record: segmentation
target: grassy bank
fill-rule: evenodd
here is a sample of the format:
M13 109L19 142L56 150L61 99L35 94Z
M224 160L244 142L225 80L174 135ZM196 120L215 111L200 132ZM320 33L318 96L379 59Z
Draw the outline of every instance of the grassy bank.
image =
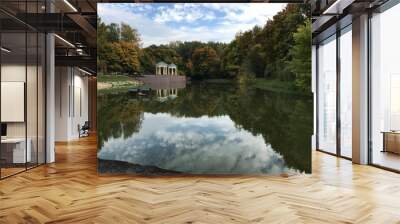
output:
M115 82L123 82L135 80L133 77L122 75L98 75L98 79L97 77L98 82L110 83Z
M272 79L258 78L251 81L250 84L252 86L259 89L277 92L300 95L311 95L311 92L309 93L298 90L295 86L293 82L288 82Z
M134 78L129 76L121 75L99 75L97 78L98 83L98 87L99 93L120 92L126 91L130 88L135 87L142 85L142 83Z
M202 80L207 83L220 84L232 84L236 81L233 79L204 79L206 80Z

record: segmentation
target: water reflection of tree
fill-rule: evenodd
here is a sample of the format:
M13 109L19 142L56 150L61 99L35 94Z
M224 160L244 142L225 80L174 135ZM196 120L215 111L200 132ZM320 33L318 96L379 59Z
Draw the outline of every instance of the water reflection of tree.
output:
M131 136L135 132L139 131L141 124L143 120L143 111L142 106L140 102L136 100L131 100L119 95L107 94L109 95L102 95L98 97L98 136L99 148L101 148L104 142L111 138L118 138L122 136L127 137Z
M238 104L233 106L233 103L228 103L230 113L228 114L232 120L243 128L255 134L260 134L264 137L265 141L270 143L274 150L278 152L284 156L285 160L289 166L301 169L307 172L311 172L311 146L312 122L312 99L293 97L294 96L264 92L264 94L260 91L249 90L248 94L241 95L238 99Z
M312 118L312 99L308 98L270 92L247 88L243 89L231 85L196 83L180 91L176 99L164 102L153 100L144 101L125 94L119 95L108 95L99 99L99 141L101 146L104 140L113 137L128 136L139 130L143 117L143 112L157 113L162 112L169 113L178 117L192 117L229 115L238 128L242 128L256 135L262 135L266 142L270 143L273 149L284 156L287 165L307 172L311 172L311 150Z

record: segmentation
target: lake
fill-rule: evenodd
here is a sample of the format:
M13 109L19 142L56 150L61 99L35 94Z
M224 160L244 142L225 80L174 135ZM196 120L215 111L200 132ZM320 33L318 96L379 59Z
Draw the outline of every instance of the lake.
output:
M299 96L262 90L233 83L219 83L195 82L183 88L153 90L145 95L139 95L125 92L98 94L98 173L128 173L149 175L192 174L282 174L311 173L311 139L313 123L313 105L311 96Z

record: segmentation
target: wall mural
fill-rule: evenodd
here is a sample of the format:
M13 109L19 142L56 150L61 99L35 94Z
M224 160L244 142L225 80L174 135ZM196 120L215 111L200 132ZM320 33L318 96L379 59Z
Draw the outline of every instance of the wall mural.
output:
M237 4L206 4L108 3L98 5L98 170L100 174L176 175L223 174L290 175L311 172L311 146L313 102L310 90L311 70L311 35L308 5L292 4L241 3Z

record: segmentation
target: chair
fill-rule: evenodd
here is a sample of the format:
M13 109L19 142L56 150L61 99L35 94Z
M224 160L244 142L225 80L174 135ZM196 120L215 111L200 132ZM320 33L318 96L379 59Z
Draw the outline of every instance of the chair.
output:
M85 121L85 122L82 126L81 128L79 124L78 126L79 136L79 138L84 137L90 136L89 135L90 125L89 121Z

